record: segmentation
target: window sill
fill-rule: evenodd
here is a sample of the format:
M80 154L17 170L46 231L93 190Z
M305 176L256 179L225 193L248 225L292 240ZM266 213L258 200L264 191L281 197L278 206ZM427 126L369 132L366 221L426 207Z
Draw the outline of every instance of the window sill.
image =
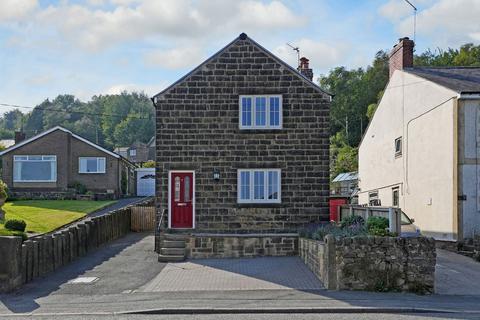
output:
M240 128L238 131L241 133L249 133L253 134L266 133L281 133L285 132L285 130L284 128L274 129L273 128L261 129L257 128L253 129Z
M107 172L79 172L79 174L104 174Z
M278 208L285 207L285 204L279 203L236 203L235 207L236 206L238 208Z

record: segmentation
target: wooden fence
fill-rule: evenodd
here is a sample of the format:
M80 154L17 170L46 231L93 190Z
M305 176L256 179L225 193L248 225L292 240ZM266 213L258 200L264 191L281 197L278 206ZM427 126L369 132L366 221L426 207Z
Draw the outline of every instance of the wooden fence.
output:
M151 205L137 205L131 207L131 231L135 232L154 231L155 229L155 218L156 208L152 203Z

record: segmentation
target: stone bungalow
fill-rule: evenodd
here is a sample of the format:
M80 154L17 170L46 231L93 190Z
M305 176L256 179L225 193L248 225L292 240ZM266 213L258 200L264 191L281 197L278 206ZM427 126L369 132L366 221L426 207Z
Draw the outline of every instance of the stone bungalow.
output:
M180 259L187 257L213 257L296 254L298 245L296 231L305 224L328 221L329 172L329 107L332 96L312 82L313 75L306 58L302 58L297 71L243 33L225 47L169 87L152 98L156 111L157 219L161 228L156 233L156 248L162 260Z
M87 190L95 193L98 197L109 198L135 194L135 166L116 153L107 150L96 144L81 137L62 127L57 126L30 138L19 142L0 153L3 165L2 176L3 181L7 184L12 197L19 198L33 198L48 199L71 198L75 196L74 184L83 184Z

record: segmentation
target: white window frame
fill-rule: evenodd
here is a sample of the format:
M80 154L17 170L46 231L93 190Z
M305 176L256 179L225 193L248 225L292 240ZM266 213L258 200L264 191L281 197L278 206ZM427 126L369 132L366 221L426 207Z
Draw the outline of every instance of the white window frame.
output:
M129 152L129 156L134 157L136 156L136 151L138 150L134 149L130 149Z
M56 182L57 180L57 159L56 155L16 155L18 156L14 156L13 173L13 181L16 182ZM39 161L51 162L53 161L54 162L53 171L51 174L52 179L48 180L23 180L16 178L15 170L16 172L15 163L18 162L37 162ZM37 159L28 159L31 157L42 157L42 159L41 160ZM45 157L54 158L53 160L51 159L44 159Z
M281 203L281 169L272 169L257 168L253 169L237 169L237 203L252 204ZM264 174L264 199L254 199L254 172L257 172L261 170ZM278 195L278 199L268 199L268 172L277 172L278 176L278 190L277 188ZM250 172L250 195L249 199L241 199L241 172Z
M78 164L78 173L83 174L105 174L106 172L106 165L107 167L106 158L104 157L79 157ZM81 163L81 161L84 159L88 161L89 160L95 159L97 163L97 171L95 172L82 171L81 168L82 168ZM101 160L102 158L104 162L104 166L103 171L98 171L99 165L99 160Z
M283 102L282 95L239 95L239 128L243 130L260 129L282 129L283 125ZM266 118L265 125L256 125L256 98L266 98ZM242 125L242 98L250 98L252 102L251 117L251 125ZM270 98L279 98L279 125L270 125Z

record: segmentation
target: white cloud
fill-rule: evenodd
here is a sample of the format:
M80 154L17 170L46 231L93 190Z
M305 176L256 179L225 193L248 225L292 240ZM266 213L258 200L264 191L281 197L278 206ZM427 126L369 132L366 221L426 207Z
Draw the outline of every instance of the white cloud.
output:
M200 48L192 46L193 47L185 47L177 48L166 50L155 50L150 52L146 54L144 58L146 65L152 66L156 66L165 68L170 69L181 69L189 67L193 67L201 63L205 58L204 54Z
M167 37L171 39L194 39L212 37L216 35L242 31L255 30L271 31L301 26L305 24L305 18L296 15L286 6L278 1L267 2L248 0L201 1L189 0L145 0L141 1L121 0L110 0L114 5L114 9L92 8L77 4L66 3L55 6L49 6L38 15L38 19L46 26L52 26L59 31L68 40L88 50L97 51L118 43L151 37ZM97 4L100 0L93 0Z
M412 9L406 2L397 0L390 0L389 2L380 7L379 11L380 15L392 21L399 21L412 13Z
M294 42L294 45L300 47L300 55L307 57L310 61L310 66L317 75L321 70L322 72L341 62L345 57L348 52L348 45L340 43L331 43L327 44L323 42L315 41L311 39L304 38ZM286 44L275 48L274 53L291 65L296 68L298 64L297 61L297 56L296 52L292 50L293 49Z
M132 83L112 85L98 94L119 94L124 91L131 92L143 92L149 96L152 96L167 87L168 83L165 81L160 81L158 85L141 85Z
M480 1L476 0L440 0L433 3L427 2L428 6L418 11L417 18L417 35L430 38L436 46L457 46L466 42L479 42L480 28L479 18L480 16ZM411 14L407 17L403 17L400 21L391 18L392 22L397 23L397 30L400 36L411 35L413 32L413 18Z
M20 19L24 18L31 13L37 8L38 4L38 0L0 0L0 23L6 21L11 21Z

